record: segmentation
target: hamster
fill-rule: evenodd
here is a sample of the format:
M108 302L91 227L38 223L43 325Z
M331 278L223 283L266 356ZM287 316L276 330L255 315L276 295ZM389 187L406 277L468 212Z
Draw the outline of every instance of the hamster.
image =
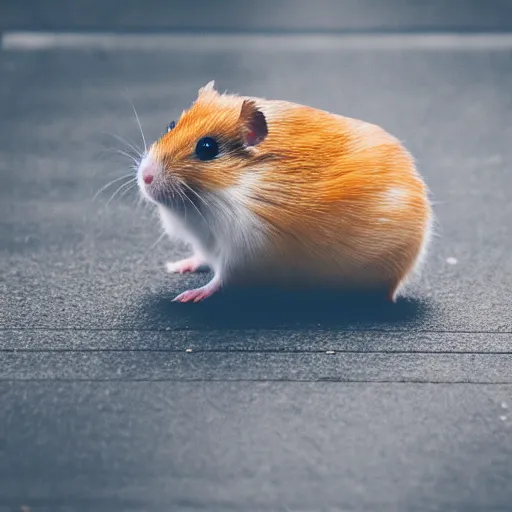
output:
M181 293L173 301L198 302L231 284L261 284L333 287L343 290L379 290L394 302L398 293L423 259L430 239L432 212L427 186L416 169L414 159L398 140L378 126L295 103L219 93L212 81L200 89L196 100L144 154L137 171L138 184L143 195L157 206L165 231L189 243L193 249L192 257L167 264L168 272L195 272L202 266L209 266L214 276L205 286Z

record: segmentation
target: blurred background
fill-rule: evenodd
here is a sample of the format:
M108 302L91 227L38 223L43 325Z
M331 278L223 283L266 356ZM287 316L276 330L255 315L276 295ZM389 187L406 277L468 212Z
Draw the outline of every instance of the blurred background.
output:
M166 31L170 30L187 31L191 30L284 32L291 31L429 31L507 30L512 27L512 6L509 0L318 0L261 0L249 2L238 0L197 0L193 1L137 0L92 0L88 1L68 0L3 0L0 4L0 30L51 30Z
M512 307L512 199L512 0L0 0L0 512L95 512L163 510L219 512L301 510L500 512L512 510L512 476ZM436 236L425 270L398 305L380 308L313 298L308 302L229 299L229 293L212 302L180 308L169 299L210 279L206 275L170 276L163 263L183 257L185 249L164 238L152 208L137 206L139 195L133 179L132 145L143 147L134 105L149 143L195 99L198 88L214 78L220 91L294 101L379 124L406 142L432 192L437 220Z

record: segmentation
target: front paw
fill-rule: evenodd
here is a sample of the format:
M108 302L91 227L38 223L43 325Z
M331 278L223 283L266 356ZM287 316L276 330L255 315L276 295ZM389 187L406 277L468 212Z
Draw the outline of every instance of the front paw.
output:
M172 273L177 273L182 274L188 272L196 272L204 264L197 256L193 256L188 258L174 262L167 262L166 267L167 272Z

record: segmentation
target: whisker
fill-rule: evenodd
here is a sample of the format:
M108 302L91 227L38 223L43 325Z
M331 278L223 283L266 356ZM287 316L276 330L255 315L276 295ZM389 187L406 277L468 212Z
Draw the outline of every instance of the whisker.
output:
M142 137L142 140L144 144L144 152L147 153L147 146L145 138L143 131L142 125L141 123L135 107L133 103L129 97L125 94L124 95L125 97L130 104L135 115L136 120Z
M138 185L135 183L131 183L131 185L122 192L118 197L118 199L120 199L126 195L130 190L134 190L132 189Z
M120 186L112 195L108 201L107 200L106 206L110 205L109 204L116 196L121 190L127 186L131 186L136 179L137 178L132 178L132 179L125 183Z
M207 227L208 225L208 223L203 215L199 209L189 197L181 191L181 193L190 203L196 210L203 220L205 223ZM185 207L185 211L186 213L186 209Z
M119 154L120 154L132 160L137 167L138 167L139 163L139 160L135 157L124 151L119 149L114 149L112 150Z
M136 117L137 122L140 130L144 145L144 150L146 154L147 152L147 146L144 134L141 123L139 117L137 113L134 105L132 105L134 113Z
M115 179L111 181L104 186L99 190L96 193L91 200L92 201L93 201L107 188L113 184L123 179L129 178L133 176L132 173L130 173Z
M140 193L137 199L135 208L136 210L140 210L141 206L146 206L147 202L148 201L145 201L143 196Z
M184 186L190 191L196 195L206 206L210 206L209 205L204 198L200 196L198 192L197 192L193 189L187 184L183 181L180 181L180 184Z
M178 187L175 189L176 193L181 200L183 205L183 209L185 217L185 221L186 223L187 210L183 196L183 192Z
M165 237L166 233L164 230L158 238L145 253L141 259L137 262L137 265L141 264L146 258L151 251L161 242L164 237Z
M116 139L120 142L132 149L140 158L142 155L142 153L140 149L135 143L116 134L103 132L103 134L112 137Z

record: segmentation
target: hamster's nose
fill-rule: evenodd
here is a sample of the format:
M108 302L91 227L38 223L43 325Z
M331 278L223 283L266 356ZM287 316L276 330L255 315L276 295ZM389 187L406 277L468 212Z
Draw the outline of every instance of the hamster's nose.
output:
M151 184L154 180L155 176L158 171L158 166L154 159L147 155L142 162L140 168L141 175L143 182L147 185Z

